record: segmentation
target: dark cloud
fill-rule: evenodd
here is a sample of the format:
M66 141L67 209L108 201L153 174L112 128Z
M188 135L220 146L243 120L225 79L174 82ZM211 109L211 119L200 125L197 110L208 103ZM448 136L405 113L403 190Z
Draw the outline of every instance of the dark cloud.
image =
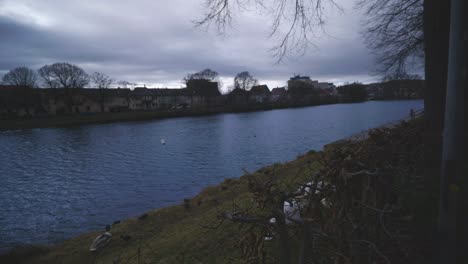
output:
M214 32L194 29L192 22L202 14L202 1L187 1L183 0L165 1L142 0L129 2L125 1L60 1L2 0L0 4L0 35L3 39L0 43L0 73L21 65L37 68L45 64L61 61L66 61L79 65L89 72L98 71L106 73L119 80L123 79L135 82L165 86L179 86L181 78L187 73L209 67L220 72L226 85L236 73L246 70L250 71L262 81L272 85L282 85L294 73L307 74L316 79L341 82L359 80L368 81L372 60L359 35L359 25L355 14L337 14L332 12L328 17L329 24L329 36L324 34L313 40L317 47L311 50L305 55L285 59L281 64L277 64L269 50L274 44L276 40L265 38L268 31L268 18L254 13L248 13L235 21L235 26L226 37L220 37Z

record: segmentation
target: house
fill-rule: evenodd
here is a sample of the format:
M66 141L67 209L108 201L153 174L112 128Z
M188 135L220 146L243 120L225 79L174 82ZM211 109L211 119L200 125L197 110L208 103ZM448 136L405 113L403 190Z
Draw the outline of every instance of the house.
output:
M250 100L255 102L258 103L265 103L270 101L270 97L271 93L267 85L255 85L257 86L253 86L250 91Z
M325 82L318 82L317 87L317 88L324 89L331 89L335 88L335 85L333 83Z
M41 103L46 112L50 115L56 115L65 113L69 110L68 106L68 102L69 100L64 89L48 88L43 88L45 89L41 89Z
M318 81L315 81L311 80L309 76L305 76L295 75L296 76L290 78L288 82L288 93L297 100L301 100L302 101L308 97L314 96L319 92L316 90L318 86Z
M330 96L336 96L338 93L336 89L336 87L333 83L325 82L319 82L317 86L317 88L325 90L329 97Z
M379 83L374 83L366 85L366 89L368 94L369 99L384 99L415 98L422 98L424 93L424 88L425 84L424 80L393 80L385 82Z
M221 94L219 91L218 86L218 82L213 82L209 80L203 79L192 79L187 81L187 91L191 94L189 95L204 96L220 96Z
M229 104L236 105L244 105L248 103L249 93L248 91L239 88L235 88L235 89L228 93L227 97L227 101Z
M194 96L189 93L188 89L184 88L185 89L171 89L167 88L161 89L155 89L143 87L141 88L135 88L130 94L130 99L129 108L132 110L148 111L149 110L156 110L175 109L190 108L193 102Z
M20 87L8 85L0 85L0 119L4 118L27 117L34 116L39 113L43 112L40 102L40 98L38 95L38 89L27 87Z
M297 87L307 87L314 88L318 87L318 81L314 80L311 80L309 76L304 76L296 75L292 77L291 77L289 81L288 82L288 89L292 88L294 89Z
M374 83L367 85L366 88L368 95L368 99L371 100L376 99L380 99L384 97L384 88L382 84L380 83Z
M131 90L127 88L118 88L116 89L105 89L102 91L104 95L104 111L107 112L120 112L129 111L130 97Z
M273 89L272 88L271 95L271 101L274 102L279 102L286 101L287 99L287 92L285 88L286 87L278 87Z
M103 101L104 97L101 95L101 91L98 89L93 89L85 88L87 89L80 88L70 89L70 95L71 109L72 113L95 113L103 111Z
M190 98L190 108L204 108L209 107L207 108L216 107L222 105L221 101L220 103L221 94L218 88L219 86L218 82L214 82L206 79L192 79L187 81L187 88L185 89L186 93Z
M153 89L149 89L145 87L137 87L131 92L129 100L129 109L138 111L153 110L157 108L158 106L157 98L155 93Z

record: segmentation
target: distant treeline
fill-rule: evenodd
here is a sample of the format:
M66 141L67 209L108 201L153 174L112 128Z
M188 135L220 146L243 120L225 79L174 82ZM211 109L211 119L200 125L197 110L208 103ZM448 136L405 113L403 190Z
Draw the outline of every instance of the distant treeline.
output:
M348 102L359 102L371 99L386 99L421 98L423 93L424 81L418 80L399 80L367 85L359 83L347 84L336 88L332 83L319 83L305 76L295 76L288 81L288 87L279 87L271 90L265 85L259 85L257 80L247 71L237 74L228 94L222 95L219 90L219 74L209 68L189 75L183 78L186 88L168 89L152 89L144 87L137 87L129 82L123 81L118 82L120 88L110 89L113 80L105 74L96 72L90 76L78 66L67 63L57 63L41 67L37 72L25 67L14 68L2 77L3 85L0 85L0 119L25 118L71 114L88 114L106 112L159 111L165 111L180 110L198 112L248 111L252 110L291 107ZM48 87L37 89L37 75L42 78L42 87ZM95 88L86 88L91 82Z

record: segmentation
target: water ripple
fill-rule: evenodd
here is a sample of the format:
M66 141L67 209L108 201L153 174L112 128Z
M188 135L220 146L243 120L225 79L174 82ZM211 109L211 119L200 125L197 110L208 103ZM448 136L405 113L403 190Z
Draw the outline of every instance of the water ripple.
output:
M274 162L290 160L311 149L320 149L324 144L375 126L404 117L408 114L410 108L418 109L422 107L422 101L403 101L399 102L371 102L359 104L333 105L295 109L289 109L239 114L224 114L204 117L180 118L153 121L94 125L70 128L21 130L0 132L0 229L0 250L22 243L53 243L89 230L100 229L116 220L138 215L147 210L176 203L197 193L205 186L221 182L224 178L240 176L243 168L253 170ZM159 143L162 138L166 139L166 145Z

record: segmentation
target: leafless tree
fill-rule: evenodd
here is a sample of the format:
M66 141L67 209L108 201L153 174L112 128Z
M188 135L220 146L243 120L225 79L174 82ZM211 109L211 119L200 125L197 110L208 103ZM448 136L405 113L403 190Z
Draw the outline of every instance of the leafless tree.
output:
M99 97L101 112L104 112L105 110L106 93L105 89L109 88L113 81L110 77L103 73L98 72L94 72L91 76L91 79L95 85L96 85L99 90Z
M44 84L45 87L50 88L59 88L60 85L59 84L57 79L52 76L54 76L52 67L51 67L47 65L39 69L38 72L40 76L43 80Z
M130 82L123 80L120 81L116 83L120 86L118 87L125 88L132 88L136 86L138 84Z
M218 81L219 74L215 71L212 70L208 68L201 71L195 73L189 74L188 74L182 79L183 83L187 84L187 82L191 80L202 79L212 81Z
M205 0L205 9L207 10L202 18L194 23L197 27L215 25L220 33L224 33L227 27L230 26L235 15L242 12L249 11L248 6L254 5L259 9L266 12L268 16L272 17L271 26L269 37L280 36L279 42L271 48L279 62L287 54L293 52L298 52L303 53L312 44L311 38L318 29L323 31L324 19L324 12L327 6L342 9L332 0L229 0Z
M21 87L35 87L36 85L37 77L34 71L26 67L18 67L16 68L11 70L3 76L2 80L4 84Z
M374 51L377 56L377 61L378 67L376 72L398 77L406 75L407 70L412 70L418 66L422 67L422 63L424 60L424 45L423 0L359 0L357 6L361 8L365 9L364 35L366 39L367 46Z
M94 72L91 76L91 79L96 86L100 89L105 89L109 88L113 81L110 77L103 73L98 72Z
M244 71L244 72L239 73L235 76L234 81L234 88L237 89L241 89L246 91L250 90L253 86L258 84L258 82L248 71Z
M63 88L67 89L72 88L82 88L89 84L89 76L84 70L77 66L72 64L66 63L55 63L51 65L46 65L40 68L39 71L40 76L42 77L46 85L50 88Z

